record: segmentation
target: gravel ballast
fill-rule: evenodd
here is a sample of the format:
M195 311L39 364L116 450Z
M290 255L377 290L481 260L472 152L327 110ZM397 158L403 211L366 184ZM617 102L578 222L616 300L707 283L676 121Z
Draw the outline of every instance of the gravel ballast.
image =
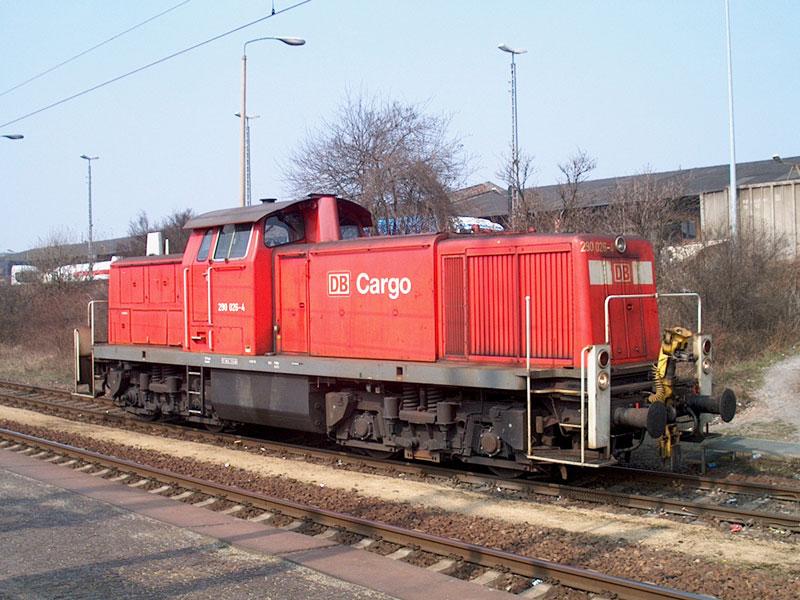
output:
M689 557L686 552L700 540L677 540L675 550L661 548L656 550L634 540L566 531L558 528L489 518L444 510L428 501L433 497L420 496L416 503L394 502L365 495L356 489L345 490L318 483L302 482L287 476L267 476L234 465L237 461L225 465L109 441L52 426L38 428L20 421L0 420L1 426L173 471L321 507L424 531L539 558L583 566L618 575L726 598L800 598L800 569L790 560L781 565L742 566L752 557L742 556L742 561L715 559L715 555ZM385 478L387 487L408 483ZM739 542L732 534L721 530L717 535L726 534L732 544ZM298 472L303 469L303 462L284 460L295 464ZM795 549L787 544L785 552L793 554ZM350 473L354 486L360 477Z

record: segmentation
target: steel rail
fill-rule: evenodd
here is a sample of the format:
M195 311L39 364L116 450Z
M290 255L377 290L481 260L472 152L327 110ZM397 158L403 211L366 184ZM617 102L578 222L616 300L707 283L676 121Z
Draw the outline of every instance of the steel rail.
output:
M712 477L697 476L688 474L667 472L631 467L609 467L607 472L633 478L640 480L647 480L657 482L679 482L698 490L719 490L734 494L750 494L767 493L776 500L795 501L800 501L800 487L743 481L728 480Z
M605 574L592 570L519 555L384 523L353 516L231 486L216 483L84 449L5 429L0 429L0 437L13 441L102 466L136 474L146 478L219 497L265 510L276 511L300 519L307 519L323 525L406 546L414 546L424 551L447 556L455 556L463 560L489 568L500 568L528 578L545 578L559 581L562 585L589 592L617 594L621 598L640 600L671 599L706 600L712 597Z
M559 483L507 478L424 464L356 456L341 450L321 449L231 434L213 433L180 426L182 433L190 432L201 439L228 443L238 441L300 456L325 459L336 458L351 465L394 470L422 477L433 476L476 485L487 485L524 493L566 498L595 504L602 503L645 511L660 511L681 516L710 517L728 522L743 524L758 523L766 526L800 532L800 512L793 515L743 509L738 507L715 505L684 499L626 493ZM752 482L731 482L709 477L642 471L643 479L666 481L678 479L706 490L718 489L729 493L768 496L776 500L795 501L800 494L800 488L768 485ZM70 393L22 384L13 385L26 391L66 395ZM142 426L175 429L175 424L152 422L139 422ZM11 397L18 401L48 404L46 399L22 397ZM125 415L104 412L102 408L94 413L98 416L123 419ZM89 412L85 407L78 408L58 403L55 407ZM5 384L0 381L0 398ZM634 469L626 469L625 474L632 474ZM623 471L616 467L614 472Z

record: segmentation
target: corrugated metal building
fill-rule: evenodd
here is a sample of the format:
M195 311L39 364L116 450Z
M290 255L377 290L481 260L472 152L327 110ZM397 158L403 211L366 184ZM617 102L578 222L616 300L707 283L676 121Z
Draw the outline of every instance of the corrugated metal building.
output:
M794 257L800 257L800 181L792 180L765 181L742 186L740 178L738 182L739 227L741 232L783 241L789 254ZM729 226L729 187L722 190L704 192L701 196L701 213L702 225L705 240L725 238L728 234Z

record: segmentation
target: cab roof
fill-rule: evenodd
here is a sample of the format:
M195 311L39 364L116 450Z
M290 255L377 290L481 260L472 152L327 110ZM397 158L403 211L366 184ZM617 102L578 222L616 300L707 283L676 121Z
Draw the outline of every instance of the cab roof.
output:
M329 195L323 194L311 194L305 198L286 201L263 201L258 205L217 210L201 214L187 221L183 229L199 229L228 224L253 223L268 215L280 212L294 206L312 205L318 198ZM370 212L360 205L352 201L340 198L336 198L339 210L357 219L365 227L372 225L372 218Z

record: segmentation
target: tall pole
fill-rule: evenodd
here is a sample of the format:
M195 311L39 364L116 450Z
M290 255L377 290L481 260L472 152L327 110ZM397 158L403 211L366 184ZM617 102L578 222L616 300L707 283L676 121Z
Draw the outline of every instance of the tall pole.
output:
M511 54L511 90L512 142L512 158L511 165L512 171L511 176L512 180L511 189L511 217L516 214L519 201L519 188L520 184L519 163L519 144L518 127L517 94L516 67L515 58L516 54L522 54L528 52L524 49L518 49L512 48L505 44L501 44L497 46L500 50Z
M246 115L245 119L246 129L246 201L246 205L249 206L252 204L252 195L251 172L251 140L250 123L251 117Z
M246 201L247 206L252 205L252 183L251 154L251 120L259 118L260 115L247 115L245 120L246 122Z
M518 128L517 105L517 94L516 73L515 54L512 52L511 69L512 105L512 164L514 169L515 177L518 177L519 159L519 147Z
M248 159L247 138L247 114L246 110L247 82L247 57L246 55L247 45L254 42L269 40L279 41L290 46L301 46L306 43L304 39L292 37L263 37L249 40L243 44L242 61L242 74L241 103L240 120L241 118L240 133L240 205L243 207L249 204L247 197L247 163Z
M240 204L243 208L246 204L246 111L247 79L247 68L246 43L242 57L242 69L241 110L240 114L241 124L240 134L241 139L240 150Z
M94 261L93 244L93 229L92 206L92 168L91 161L100 158L96 156L92 157L84 154L80 156L88 162L88 168L88 243L89 278L93 280L93 265Z
M729 214L730 234L732 239L736 240L738 232L738 196L736 170L734 119L733 86L732 67L731 37L730 14L730 0L725 0L726 27L727 39L727 64L728 86L729 130L730 162L729 205Z

